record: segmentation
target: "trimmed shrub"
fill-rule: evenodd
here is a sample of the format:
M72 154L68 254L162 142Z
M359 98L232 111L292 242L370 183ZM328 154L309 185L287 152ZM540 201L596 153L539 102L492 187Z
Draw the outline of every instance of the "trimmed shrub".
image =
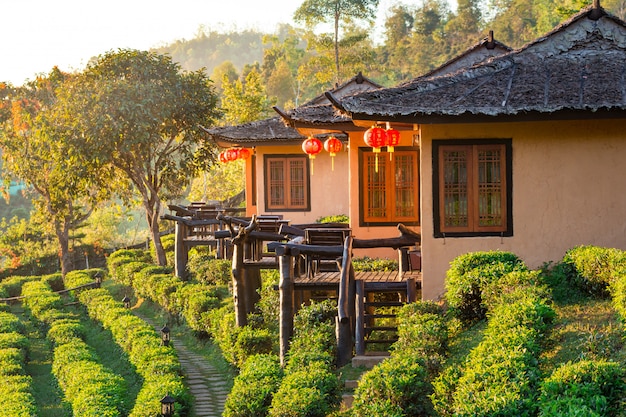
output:
M582 361L575 363L569 362L554 370L551 376L544 380L541 386L540 407L540 417L547 417L583 415L613 416L618 414L620 403L624 396L626 386L624 380L626 373L618 363L600 360L597 361Z
M283 372L278 357L274 355L253 355L248 358L241 368L240 374L235 379L233 387L227 398L225 405L224 412L224 417L254 417L267 415L274 394L278 389L283 376Z
M385 360L363 375L355 392L353 407L354 415L360 417L378 416L382 417L386 414L372 414L376 410L402 410L404 416L417 416L432 415L434 411L429 396L432 392L432 387L429 381L429 373L422 359L407 353L402 354L396 354Z
M451 312L466 325L485 318L487 309L483 303L482 292L492 282L513 271L527 271L527 267L517 256L509 252L494 251L476 252L459 256L452 261L446 277L446 298Z
M339 381L336 375L324 364L320 362L314 362L307 366L289 374L284 377L278 390L274 395L268 415L272 417L325 417L338 407L340 401L339 390Z
M408 353L425 358L431 358L435 360L441 360L447 351L448 331L447 323L442 307L434 302L430 301L423 301L404 305L400 310L398 314L398 340L392 347L393 352L404 353Z
M107 259L107 266L108 270L112 277L117 278L117 269L120 265L125 264L131 262L137 262L151 263L152 259L149 253L143 250L139 249L123 249L113 252Z
M48 331L47 338L57 345L68 343L76 339L84 340L85 334L85 330L80 321L73 319L63 319L55 322Z
M542 291L532 289L532 284L501 297L502 302L493 306L489 314L489 322L482 342L470 352L458 380L454 383L442 382L437 393L440 397L433 399L439 408L443 405L446 397L453 397L452 407L445 410L442 415L469 416L481 415L486 416L533 416L537 409L536 399L540 373L537 359L540 353L540 342L555 316L546 299L538 295ZM504 282L522 280L519 276L514 278L504 278ZM453 395L444 391L446 387L455 387Z
M626 263L626 254L622 251L617 249L596 247L597 246L581 246L570 249L565 254L559 266L570 283L584 291L594 295L605 296L608 294L607 289L613 280L614 274L614 270L619 267L623 270Z
M203 254L190 257L187 267L190 274L198 282L209 285L229 285L232 279L232 262L227 259L215 259L214 255Z
M0 408L4 416L19 417L31 417L37 415L37 409L34 398L30 392L32 380L31 376L19 375L8 375L3 377L0 387Z
M243 366L248 357L254 355L275 353L276 349L275 338L267 329L256 329L249 326L244 326L237 334L236 341L234 347L234 354L236 361L235 365L239 367Z
M362 258L353 258L352 264L355 271L397 271L399 267L397 260L364 257Z

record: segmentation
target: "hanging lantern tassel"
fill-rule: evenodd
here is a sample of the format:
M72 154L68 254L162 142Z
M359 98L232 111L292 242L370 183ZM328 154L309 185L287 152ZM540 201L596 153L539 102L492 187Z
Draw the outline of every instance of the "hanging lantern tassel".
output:
M322 148L322 143L319 139L312 137L308 137L302 144L302 150L309 155L311 163L311 175L315 174L314 173L313 164L313 160L315 159L315 155L321 152Z
M330 153L331 159L331 170L334 171L334 158L338 152L342 149L342 142L333 136L330 136L324 143L324 149L328 152Z
M378 173L378 155L381 151L381 147L385 145L386 141L386 133L385 129L374 125L364 133L364 140L367 145L373 148L373 152L375 153L375 172Z
M400 132L395 129L389 128L388 124L386 132L386 142L387 150L389 153L390 162L393 158L394 147L398 145L400 141Z

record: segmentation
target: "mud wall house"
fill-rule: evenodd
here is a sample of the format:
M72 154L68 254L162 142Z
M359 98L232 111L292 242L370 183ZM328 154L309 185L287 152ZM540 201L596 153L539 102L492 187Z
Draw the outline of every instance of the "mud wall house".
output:
M626 24L608 13L596 2L544 36L519 49L446 75L420 78L401 86L343 98L331 98L336 106L356 123L389 122L394 125L412 125L414 129L402 133L404 146L414 134L419 141L419 189L422 268L422 296L427 299L436 299L444 293L444 279L451 260L464 253L485 250L511 251L519 256L532 268L540 267L544 262L559 261L567 250L578 245L596 245L626 249L626 195L622 192L626 170Z
M393 156L383 147L381 153L377 154L364 142L364 132L381 119L352 120L349 114L339 112L328 101L316 106L303 106L282 114L287 123L301 131L322 132L326 129L341 129L349 138L348 161L349 215L351 228L354 236L362 239L389 238L398 236L397 224L401 223L419 233L421 232L420 187L420 152L419 130L412 121L394 120L389 119L391 127L399 130L401 134L400 143L394 148ZM457 71L459 69L511 51L509 47L495 40L492 31L488 37L481 40L456 57L420 77L426 79ZM374 249L355 249L355 256L384 257L392 259L399 255L392 249L376 248ZM375 102L380 94L387 94L385 89L381 88L368 93L368 98ZM419 269L418 260L411 256L413 269ZM337 95L332 90L329 97L337 99ZM384 120L379 126L386 128Z
M348 138L342 128L347 125L354 127L350 120L338 114L331 123L313 130L296 128L285 124L284 120L281 116L235 126L217 127L205 130L212 139L221 147L244 147L252 150L252 157L246 160L246 215L261 214L279 215L295 224L304 224L313 223L322 216L349 214L349 156L347 150ZM302 142L310 135L318 137L322 142L330 136L334 136L343 142L343 150L332 157L324 150L311 159L302 151ZM359 74L332 90L339 97L357 92L361 92L381 87ZM310 109L314 112L321 107L333 113L333 109L325 95L320 95L300 107ZM281 114L286 114L282 110L276 109Z

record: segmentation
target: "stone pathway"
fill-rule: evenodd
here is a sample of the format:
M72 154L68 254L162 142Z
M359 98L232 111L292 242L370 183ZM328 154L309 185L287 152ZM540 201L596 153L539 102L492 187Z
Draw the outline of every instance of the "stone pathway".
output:
M229 392L228 384L220 372L207 362L205 358L195 353L190 351L179 341L173 339L171 343L175 348L182 368L185 376L185 380L194 399L194 403L189 417L218 417L222 416L225 401ZM162 326L157 325L145 317L137 315L152 326L159 332Z

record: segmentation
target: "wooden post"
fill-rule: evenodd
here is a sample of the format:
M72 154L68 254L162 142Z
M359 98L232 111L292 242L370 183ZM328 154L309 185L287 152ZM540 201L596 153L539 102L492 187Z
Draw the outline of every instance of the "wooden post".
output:
M188 259L188 255L184 240L187 234L187 226L183 223L179 221L176 221L175 226L175 275L179 278L185 280L187 276L187 272L186 270Z
M337 354L336 362L339 368L349 363L352 357L353 349L351 319L354 312L350 307L350 291L354 277L351 258L352 250L352 236L345 237L341 269L341 274L339 286L338 303L338 314L336 320Z
M365 355L365 334L364 336L365 328L365 308L364 304L365 292L365 288L364 281L360 280L356 280L355 285L355 313L356 317L355 332L355 347L356 355Z
M293 299L293 255L297 256L298 254L285 247L278 247L275 252L279 257L279 271L280 275L279 288L280 313L279 322L279 336L280 360L281 366L285 365L286 355L289 349L290 341L293 335L294 312Z
M233 248L232 268L233 286L233 294L235 310L236 323L237 327L244 327L247 323L247 312L246 301L244 268L243 263L244 255L243 242L237 242Z
M260 299L260 295L258 291L261 287L261 279L260 270L257 268L252 268L243 266L243 279L245 282L245 297L246 313L252 313L256 305ZM256 239L251 239L245 238L243 246L244 256L243 260L256 260L256 256L254 252Z
M416 285L415 278L409 278L406 280L407 290L407 303L412 303L417 301L417 290Z

